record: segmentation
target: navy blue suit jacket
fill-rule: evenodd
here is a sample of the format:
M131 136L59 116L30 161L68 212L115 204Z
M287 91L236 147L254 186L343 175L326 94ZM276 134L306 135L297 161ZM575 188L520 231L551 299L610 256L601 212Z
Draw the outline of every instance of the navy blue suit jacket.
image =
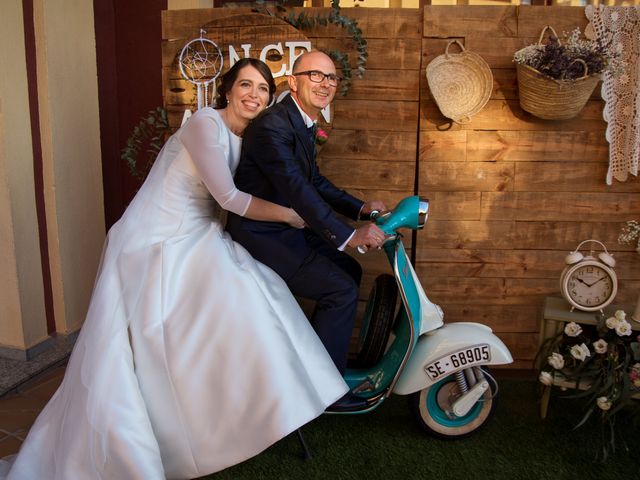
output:
M314 141L309 134L301 114L290 95L279 103L267 109L246 128L244 136L240 163L235 175L236 188L258 197L286 207L291 207L303 218L310 229L336 248L343 244L353 232L353 228L338 217L335 212L356 220L363 202L335 186L320 173L314 157L315 151ZM233 238L241 244L258 260L272 268L286 280L296 272L302 263L312 253L306 242L304 230L291 227L284 223L256 221L230 214L227 221L227 229Z

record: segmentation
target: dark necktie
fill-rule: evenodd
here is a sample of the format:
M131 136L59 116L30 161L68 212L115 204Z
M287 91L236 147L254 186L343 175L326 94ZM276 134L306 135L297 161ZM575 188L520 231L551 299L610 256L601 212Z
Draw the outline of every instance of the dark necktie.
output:
M308 127L307 128L308 133L313 142L314 143L315 143L315 139L317 127L315 123L312 126Z
M307 129L311 143L313 151L313 156L315 159L316 153L316 145L315 141L317 128L317 125L314 123L311 127L307 127Z

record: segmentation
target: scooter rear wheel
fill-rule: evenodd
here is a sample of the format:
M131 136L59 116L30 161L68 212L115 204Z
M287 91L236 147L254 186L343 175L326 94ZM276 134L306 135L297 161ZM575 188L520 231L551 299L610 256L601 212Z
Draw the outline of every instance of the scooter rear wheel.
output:
M354 365L359 368L367 368L376 364L383 356L393 324L398 291L397 285L394 276L387 274L382 274L376 278L368 299L366 310L361 327L359 351Z
M496 385L490 380L490 387L469 411L466 415L459 417L452 414L452 402L458 397L458 386L454 375L450 375L431 386L408 396L409 407L417 422L423 429L433 436L443 439L456 439L468 436L484 426L493 416L498 400L494 396Z

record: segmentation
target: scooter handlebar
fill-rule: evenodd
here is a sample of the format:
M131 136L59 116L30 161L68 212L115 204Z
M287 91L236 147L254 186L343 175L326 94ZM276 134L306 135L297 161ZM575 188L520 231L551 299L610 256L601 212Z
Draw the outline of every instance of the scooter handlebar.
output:
M415 230L421 229L424 225L428 216L429 204L428 200L420 197L416 196L407 197L400 201L393 210L385 212L383 215L378 211L371 211L370 216L371 220L375 222L389 238L394 238L398 229L403 228L409 228ZM356 248L361 254L366 253L368 247L361 245Z
M360 245L356 247L357 251L361 254L365 254L369 249L370 248L365 245ZM387 242L396 238L398 236L396 235L387 235L384 241L383 240L383 245ZM378 247L379 250L382 247Z

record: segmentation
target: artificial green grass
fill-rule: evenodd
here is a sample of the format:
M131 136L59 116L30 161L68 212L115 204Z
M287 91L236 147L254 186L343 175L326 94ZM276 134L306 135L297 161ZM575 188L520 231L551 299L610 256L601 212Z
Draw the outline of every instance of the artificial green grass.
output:
M620 418L617 424L617 432L625 437L629 451L621 446L603 463L599 460L601 429L597 419L593 418L577 430L572 429L581 420L583 403L578 400L563 398L566 394L554 388L546 420L539 418L539 385L535 380L500 379L499 402L495 416L485 427L466 439L451 441L435 439L422 432L411 416L404 397L393 396L371 414L349 416L323 415L302 429L314 457L310 460L303 460L301 447L295 435L290 435L259 455L241 464L205 478L210 479L305 479L348 479L352 480L401 479L559 480L572 479L625 480L640 479L640 436L633 424Z

